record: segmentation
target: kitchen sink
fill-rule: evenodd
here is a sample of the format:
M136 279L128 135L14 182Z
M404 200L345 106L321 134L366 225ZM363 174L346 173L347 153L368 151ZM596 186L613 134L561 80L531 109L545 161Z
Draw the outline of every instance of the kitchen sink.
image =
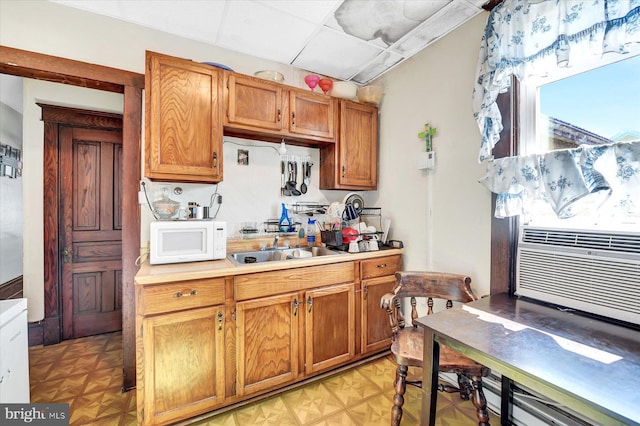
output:
M259 263L275 261L295 260L300 259L321 256L332 256L341 254L341 252L328 249L325 247L314 246L312 247L289 248L262 250L235 253L228 256L233 262L241 265L246 264Z

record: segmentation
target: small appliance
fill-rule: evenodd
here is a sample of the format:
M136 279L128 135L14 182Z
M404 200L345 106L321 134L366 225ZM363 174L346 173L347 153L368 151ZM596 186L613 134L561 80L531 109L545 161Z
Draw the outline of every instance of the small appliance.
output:
M152 265L159 264L178 263L222 259L226 257L226 239L227 229L226 222L209 220L163 220L150 223L150 261Z

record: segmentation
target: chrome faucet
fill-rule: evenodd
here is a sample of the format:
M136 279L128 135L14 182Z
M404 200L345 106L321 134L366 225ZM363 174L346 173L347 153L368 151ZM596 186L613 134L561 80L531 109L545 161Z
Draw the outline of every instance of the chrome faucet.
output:
M276 234L274 238L273 244L273 248L275 249L279 248L278 247L279 234Z

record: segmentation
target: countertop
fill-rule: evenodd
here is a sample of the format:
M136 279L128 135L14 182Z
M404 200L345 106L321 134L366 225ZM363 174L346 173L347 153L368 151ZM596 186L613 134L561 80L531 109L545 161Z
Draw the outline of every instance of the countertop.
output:
M389 248L384 250L356 253L341 252L341 255L322 256L300 259L237 265L227 258L220 260L185 263L161 265L150 265L148 261L143 264L135 277L135 285L144 285L168 283L178 281L213 278L240 275L261 272L283 270L289 269L370 259L387 256L402 254L404 249Z

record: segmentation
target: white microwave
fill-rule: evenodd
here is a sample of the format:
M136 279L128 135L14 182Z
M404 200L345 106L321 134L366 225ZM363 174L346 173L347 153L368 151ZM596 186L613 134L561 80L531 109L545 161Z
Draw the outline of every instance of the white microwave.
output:
M171 220L150 222L150 252L149 257L151 265L188 262L222 259L226 257L226 222L208 220Z

